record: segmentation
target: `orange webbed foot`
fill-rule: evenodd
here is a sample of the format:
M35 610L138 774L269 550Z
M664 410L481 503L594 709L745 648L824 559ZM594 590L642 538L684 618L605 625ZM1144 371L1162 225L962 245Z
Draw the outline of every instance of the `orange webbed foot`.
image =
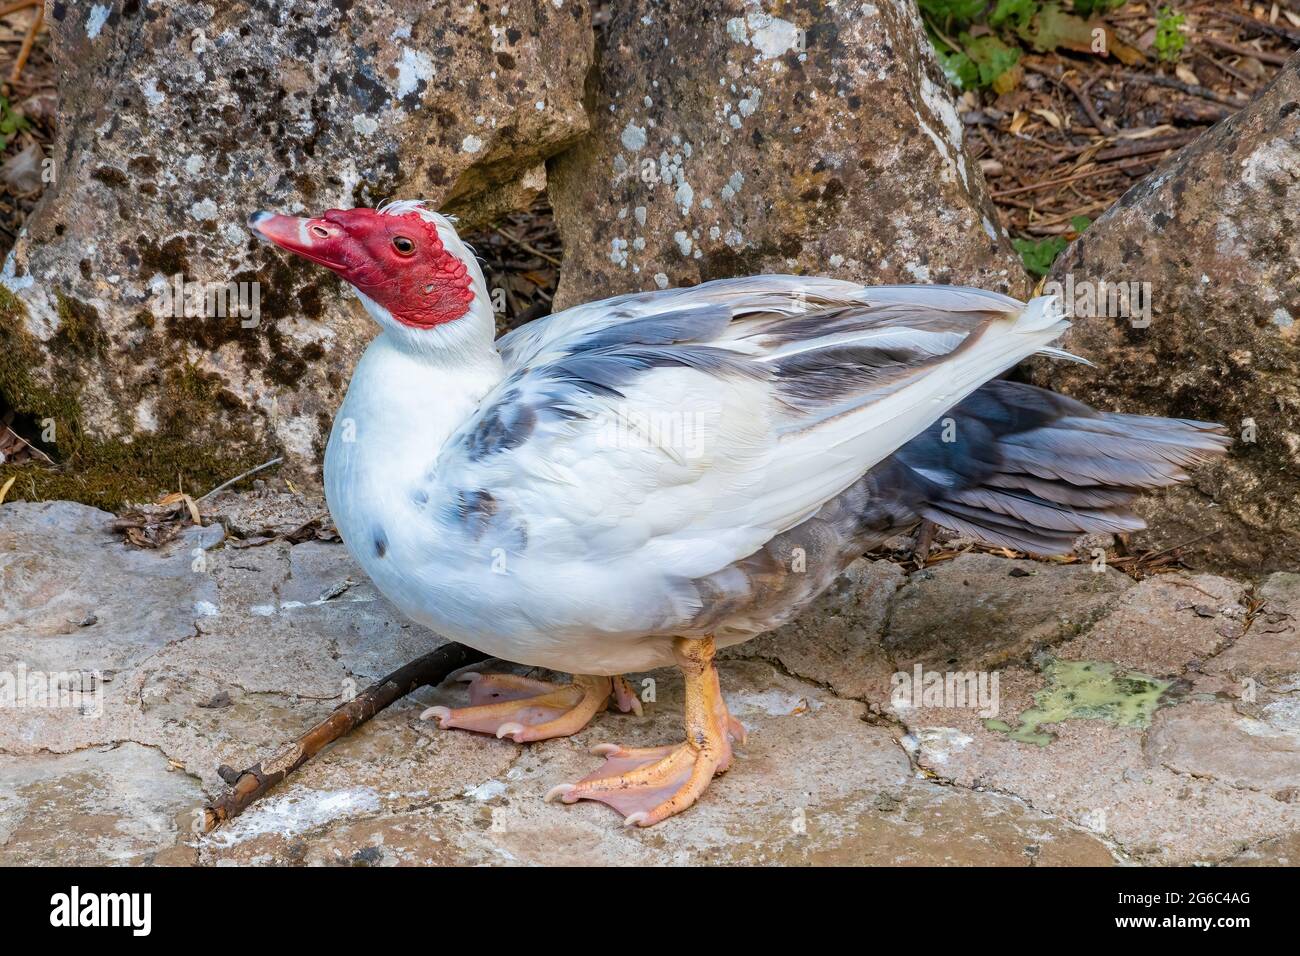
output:
M627 748L612 744L600 744L591 751L606 758L603 767L574 784L561 784L551 790L545 799L571 804L581 800L592 800L609 805L625 817L624 824L648 827L693 805L715 776L728 770L732 759L732 739L744 743L744 728L727 713L713 663L713 640L679 640L674 643L679 662L686 676L686 741L681 744L646 748Z
M457 728L514 740L521 743L571 735L581 730L608 705L615 686L609 677L575 675L573 684L563 685L511 674L485 674L466 672L459 678L469 683L470 706L459 708L440 706L429 707L420 715L422 719L437 719L440 729ZM618 701L620 709L627 709L621 697Z

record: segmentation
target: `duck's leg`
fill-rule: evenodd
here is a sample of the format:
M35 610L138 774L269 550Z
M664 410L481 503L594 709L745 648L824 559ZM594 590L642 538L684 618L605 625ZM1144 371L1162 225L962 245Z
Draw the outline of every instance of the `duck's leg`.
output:
M547 800L561 799L567 805L583 799L601 801L623 814L627 825L649 826L693 805L715 775L727 771L732 758L731 739L744 743L744 728L727 713L714 663L715 647L712 639L674 639L674 653L685 676L686 701L685 706L686 741L680 744L651 748L626 748L611 744L601 744L592 751L607 758L602 768L575 784L561 784L547 794Z
M605 709L613 693L620 711L640 710L640 703L622 677L575 675L571 684L562 685L510 674L482 674L471 672L462 675L460 679L469 681L470 706L461 708L430 707L421 714L422 719L437 719L441 728L460 728L521 742L535 741L574 734L586 726L596 714Z

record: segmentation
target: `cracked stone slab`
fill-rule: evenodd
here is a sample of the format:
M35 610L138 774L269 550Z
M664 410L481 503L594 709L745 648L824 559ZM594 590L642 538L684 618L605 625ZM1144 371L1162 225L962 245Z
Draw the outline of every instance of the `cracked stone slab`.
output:
M582 778L600 762L587 751L595 743L660 744L680 738L682 685L675 671L629 675L646 698L644 717L607 712L575 737L528 746L435 727L417 718L424 706L463 703L463 685L421 690L330 747L232 824L201 840L189 833L194 811L223 788L217 765L243 767L276 751L374 678L437 645L440 637L401 619L337 543L270 541L244 548L196 537L201 562L187 538L159 551L132 551L102 530L107 515L82 506L14 504L0 508L0 568L23 584L0 591L0 648L58 647L40 661L66 670L96 665L115 653L96 715L57 707L16 709L0 725L0 861L55 862L64 851L50 821L83 821L96 839L80 851L88 862L391 864L557 863L696 864L707 862L1050 865L1131 861L1186 862L1285 853L1281 840L1298 826L1282 738L1232 736L1248 721L1281 734L1294 729L1286 683L1263 686L1257 700L1220 700L1194 691L1157 716L1151 731L1086 721L1063 722L1048 748L1020 744L987 730L971 710L899 709L888 701L892 643L944 661L967 630L980 660L1022 654L1092 616L1129 614L1134 585L1077 567L972 556L907 577L892 563L860 561L798 621L722 660L723 693L751 734L733 766L690 811L647 831L628 832L608 807L547 805L541 799L553 785ZM1177 606L1185 587L1145 588L1158 613L1199 630L1183 644L1199 647L1200 628L1237 619L1223 614L1244 592L1234 583L1194 581L1222 597L1213 619ZM56 619L74 599L104 609L89 641L62 634L33 639L14 623ZM1000 670L1002 715L1011 719L1031 704L1044 676L1023 663ZM924 645L920 592L943 604L949 631L933 616L932 648ZM1070 581L1096 607L1063 620L1046 593L1073 602ZM1290 608L1287 580L1269 581L1265 607ZM1231 651L1267 619L1262 610ZM167 634L142 631L162 621ZM1013 567L1039 573L1012 578Z
M61 865L80 866L186 862L186 852L177 849L188 834L193 809L204 799L196 780L174 769L159 751L132 742L116 746L84 750L71 754L30 757L0 756L0 866Z
M1148 578L1129 590L1111 614L1084 634L1060 646L1056 652L1063 658L1082 660L1097 659L1106 660L1155 675L1180 675L1189 664L1209 659L1243 633L1245 587L1238 583L1215 575L1174 573Z
M326 759L310 763L292 784L200 844L202 862L316 863L341 865L456 864L579 864L818 863L961 864L1110 863L1110 851L1093 836L1002 796L940 787L918 779L888 729L863 722L863 706L782 674L759 661L727 661L720 668L728 705L751 734L729 773L717 778L696 807L649 830L627 830L610 809L593 803L546 804L541 797L555 784L580 778L600 763L587 748L610 739L638 747L671 741L681 734L682 685L676 674L654 673L655 698L642 717L607 712L575 737L526 746L416 722L417 709L405 706L336 745ZM462 701L464 690L446 686L425 696L451 705Z
M894 594L907 578L899 566L890 562L861 560L854 562L806 611L787 625L723 652L727 656L750 659L759 658L778 661L784 669L805 679L829 686L839 696L879 703L888 698L891 675L895 669L880 639Z
M1300 695L1275 700L1259 709L1258 717L1241 714L1232 703L1224 701L1196 701L1158 712L1147 736L1146 751L1149 761L1188 775L1217 779L1233 786L1272 793L1283 801L1300 797Z
M1101 720L1068 720L1051 726L1057 737L1045 746L1018 742L986 728L974 709L928 707L902 715L912 733L909 741L919 765L959 785L1016 794L1037 810L1072 822L1114 842L1133 861L1170 865L1224 860L1251 843L1272 839L1300 827L1300 806L1263 792L1237 787L1235 783L1172 769L1153 757L1142 728L1114 726ZM1000 707L1002 720L1010 720L1033 705L1033 693L1044 686L1044 677L1029 667L1017 666L1000 671ZM1220 727L1215 729L1222 743L1232 745ZM1168 715L1189 704L1174 704ZM1159 710L1154 721L1168 719ZM1220 721L1231 719L1216 710Z
M1251 681L1272 686L1286 686L1300 690L1300 573L1278 572L1266 579L1256 592L1256 597L1265 602L1245 634L1207 663L1204 669L1207 673L1228 675L1239 681Z
M0 509L0 664L11 665L23 660L32 669L63 670L73 665L86 670L118 671L136 664L168 643L193 635L196 607L216 597L212 580L189 570L195 554L219 535L219 529L188 528L177 540L155 553L124 548L119 537L105 530L112 514L71 502L26 503L13 502Z
M885 645L901 669L908 670L917 663L940 670L994 667L1023 658L1039 647L1051 645L1084 631L1117 603L1134 582L1110 568L1095 573L1089 564L1055 564L1043 562L1012 562L991 554L970 553L912 574L893 602Z

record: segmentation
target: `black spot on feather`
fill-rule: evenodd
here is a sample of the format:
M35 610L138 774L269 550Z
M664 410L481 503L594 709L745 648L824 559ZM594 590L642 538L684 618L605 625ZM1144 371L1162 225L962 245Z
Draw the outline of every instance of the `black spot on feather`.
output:
M466 436L465 441L467 453L471 461L477 461L494 454L512 449L523 444L535 428L537 421L536 413L533 408L519 401L519 393L511 389L487 411L475 429Z

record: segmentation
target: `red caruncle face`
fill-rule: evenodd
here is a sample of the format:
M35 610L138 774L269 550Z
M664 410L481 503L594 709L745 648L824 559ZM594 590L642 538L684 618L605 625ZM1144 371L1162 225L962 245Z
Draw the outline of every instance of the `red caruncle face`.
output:
M411 328L432 328L466 315L474 298L468 266L444 247L435 224L414 211L392 216L365 207L347 210L330 209L317 219L302 219L256 212L248 222L257 235L334 271L391 314L395 320Z

